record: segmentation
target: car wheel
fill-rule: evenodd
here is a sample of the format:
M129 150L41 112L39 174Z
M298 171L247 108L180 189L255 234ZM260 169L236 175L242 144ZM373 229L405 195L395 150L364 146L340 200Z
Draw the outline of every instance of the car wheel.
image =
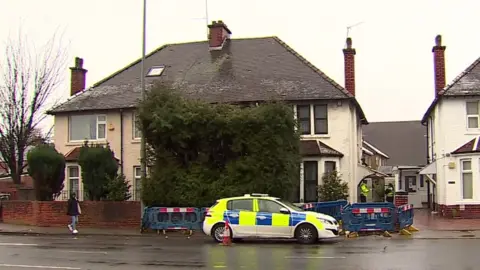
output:
M295 231L295 237L299 243L304 244L312 244L318 241L318 234L317 230L313 225L309 224L301 224Z
M215 241L219 243L223 242L223 236L225 229L225 225L222 223L218 223L220 224L217 224L212 228L211 235L214 240ZM232 236L232 231L230 228L230 239Z

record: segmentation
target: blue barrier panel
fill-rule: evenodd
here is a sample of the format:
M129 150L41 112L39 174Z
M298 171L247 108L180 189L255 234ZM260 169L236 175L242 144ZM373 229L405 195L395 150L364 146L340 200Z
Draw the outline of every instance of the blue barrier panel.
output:
M196 208L178 208L156 207L149 207L144 209L144 216L142 222L142 229L163 230L189 230L198 229L199 223L199 210Z
M303 209L316 212L319 213L325 214L331 216L340 221L342 218L342 210L348 205L348 201L344 200L337 200L339 201L318 202L312 203L308 203L303 205Z
M401 230L413 225L414 213L414 209L412 204L407 204L405 205L399 206L397 210L397 219Z
M396 208L391 203L356 203L344 209L342 214L343 228L346 231L354 232L371 231L393 231L395 226Z

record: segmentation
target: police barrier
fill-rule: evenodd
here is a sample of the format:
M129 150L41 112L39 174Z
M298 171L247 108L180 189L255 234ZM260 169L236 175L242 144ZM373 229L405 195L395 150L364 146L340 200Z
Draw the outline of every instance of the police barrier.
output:
M319 213L325 214L333 217L339 221L343 220L342 219L342 212L344 208L348 206L348 201L346 200L340 200L336 201L320 202L311 203L307 203L303 205L303 209L316 212Z
M186 207L188 208L170 207L145 207L144 212L142 223L142 232L147 229L155 230L159 233L161 229L163 233L166 237L166 230L184 230L189 232L189 235L191 235L194 229L199 229L199 217L200 212L198 208L194 208Z
M358 236L359 231L360 232L379 231L384 233L384 235L390 237L390 232L394 231L396 219L396 209L392 203L356 203L344 208L342 214L343 226L343 230L349 233L348 236L353 237Z
M413 226L414 213L414 209L412 204L404 204L406 205L399 206L397 209L397 221L399 225L400 234L405 235L411 235L411 232L419 231Z

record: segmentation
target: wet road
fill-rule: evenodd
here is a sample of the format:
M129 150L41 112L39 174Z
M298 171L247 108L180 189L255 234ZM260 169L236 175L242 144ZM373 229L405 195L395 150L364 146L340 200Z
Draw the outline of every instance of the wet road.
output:
M325 243L313 246L303 246L292 243L275 243L263 244L251 242L239 243L231 247L225 247L213 244L209 241L194 239L165 239L155 236L151 238L139 237L79 237L75 239L63 237L0 236L0 269L62 269L69 270L92 269L106 270L115 269L133 269L137 270L152 269L240 269L263 270L267 269L290 270L337 269L341 270L408 269L449 269L464 270L477 269L480 262L478 251L480 239L450 240L439 240L383 239L371 238L351 239L335 243Z

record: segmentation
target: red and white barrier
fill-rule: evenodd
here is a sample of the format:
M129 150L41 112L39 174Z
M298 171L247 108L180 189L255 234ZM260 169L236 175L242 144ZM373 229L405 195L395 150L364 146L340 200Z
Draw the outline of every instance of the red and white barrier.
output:
M312 203L308 203L304 205L304 209L310 209L314 208L314 205Z
M193 208L187 208L175 207L171 208L163 207L159 209L159 212L164 213L188 213L195 212L195 209Z
M411 204L406 204L408 205L403 205L402 208L403 211L405 211L413 209L413 205Z
M390 211L390 209L388 208L354 208L353 210L352 208L352 213L355 214L362 214L367 213L365 214L380 213L389 213Z

